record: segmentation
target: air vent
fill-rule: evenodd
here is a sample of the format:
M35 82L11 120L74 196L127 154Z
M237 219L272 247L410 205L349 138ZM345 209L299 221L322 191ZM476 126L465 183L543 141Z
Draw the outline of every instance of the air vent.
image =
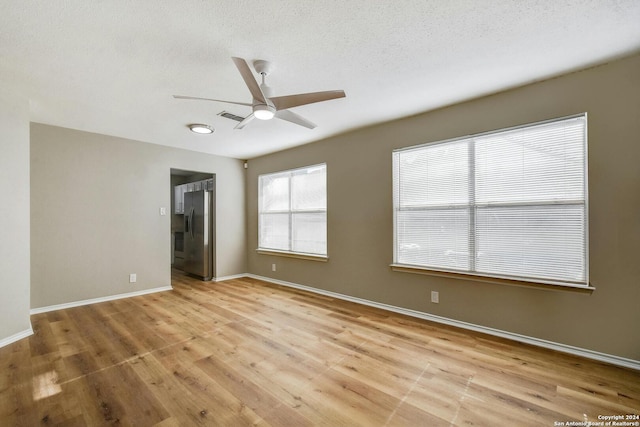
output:
M241 122L246 118L239 116L235 115L231 113L224 111L221 112L217 114L222 117L223 117L240 122Z

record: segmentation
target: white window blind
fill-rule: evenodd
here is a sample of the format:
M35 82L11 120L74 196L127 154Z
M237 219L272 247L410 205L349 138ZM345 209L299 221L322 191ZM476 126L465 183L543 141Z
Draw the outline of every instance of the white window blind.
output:
M326 222L326 163L307 167L259 176L259 249L274 250L306 254L327 255Z
M586 178L586 115L573 117L398 150L394 152L394 264L555 284L588 285Z

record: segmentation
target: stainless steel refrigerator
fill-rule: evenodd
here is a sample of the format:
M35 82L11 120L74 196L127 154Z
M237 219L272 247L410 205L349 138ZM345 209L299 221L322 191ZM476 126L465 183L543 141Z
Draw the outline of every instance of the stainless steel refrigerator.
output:
M200 191L186 192L184 195L184 271L190 274L200 277L205 280L210 280L213 276L213 246L212 223L212 216L211 212L212 208L211 192L202 190Z

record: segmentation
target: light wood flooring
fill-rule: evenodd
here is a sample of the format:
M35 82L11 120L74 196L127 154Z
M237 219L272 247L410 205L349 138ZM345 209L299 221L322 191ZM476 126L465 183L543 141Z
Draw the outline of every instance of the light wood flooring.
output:
M0 349L0 426L248 426L553 426L566 421L598 421L598 415L640 414L640 372L626 369L408 317L250 279L231 280L217 283L197 281L174 271L174 290L31 316L35 335Z

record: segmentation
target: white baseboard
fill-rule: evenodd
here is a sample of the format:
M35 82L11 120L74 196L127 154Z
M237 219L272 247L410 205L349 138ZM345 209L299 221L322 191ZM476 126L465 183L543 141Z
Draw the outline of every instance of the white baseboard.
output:
M213 278L212 281L217 282L228 280L238 279L240 278L247 277L247 274L242 273L244 274L239 274L226 276L216 277Z
M127 293L119 294L96 298L66 303L36 308L32 308L30 311L31 315L69 308L98 303L127 298L165 291L174 289L170 286L167 286L149 289Z
M31 326L31 324L28 329L15 334L0 340L0 348L1 348L22 339L30 336L33 335L33 330Z
M244 276L284 286L311 292L373 307L426 320L500 337L536 346L554 350L636 370L640 370L640 361L621 357L563 344L492 328L447 318L413 310L376 302L294 283L252 274L245 274Z

